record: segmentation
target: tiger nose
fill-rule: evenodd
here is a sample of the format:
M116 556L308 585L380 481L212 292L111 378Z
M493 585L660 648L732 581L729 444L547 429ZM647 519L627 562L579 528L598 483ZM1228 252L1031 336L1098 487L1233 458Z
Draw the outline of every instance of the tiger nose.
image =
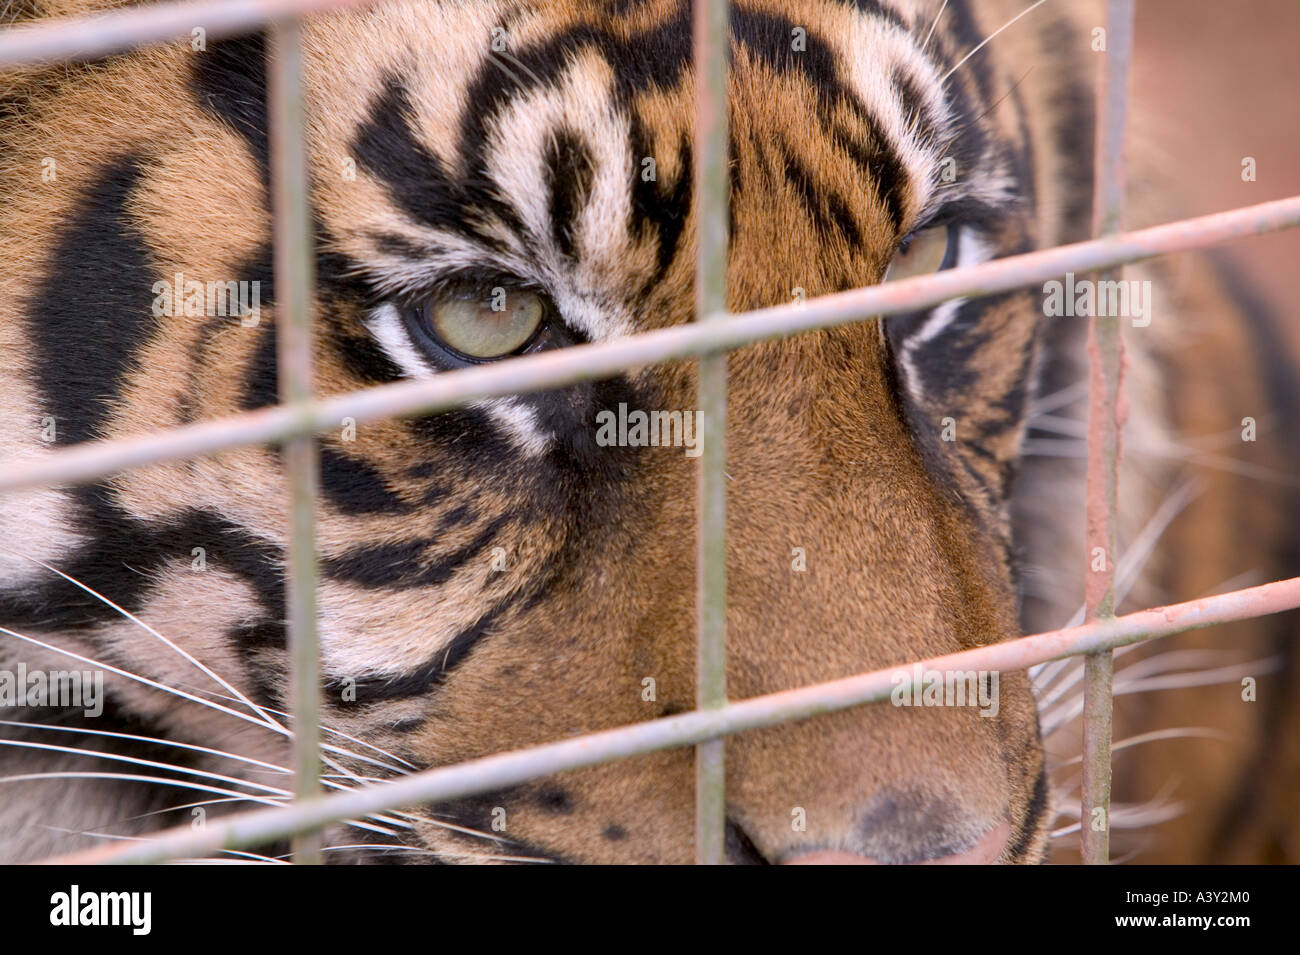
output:
M1009 839L1011 829L1007 823L1001 821L968 848L947 854L900 864L937 865L983 865L995 863L1001 855ZM812 850L788 856L782 863L786 865L865 865L888 864L871 857L841 850Z
M860 815L838 847L798 849L786 854L783 864L990 864L998 861L1010 838L1010 826L1004 821L991 822L962 811L952 800L907 789L890 789L877 794Z

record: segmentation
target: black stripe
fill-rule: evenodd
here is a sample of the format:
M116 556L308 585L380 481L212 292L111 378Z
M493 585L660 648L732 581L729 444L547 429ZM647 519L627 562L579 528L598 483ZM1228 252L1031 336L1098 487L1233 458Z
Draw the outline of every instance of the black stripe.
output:
M875 122L859 109L858 114L868 126L868 135L865 143L838 122L826 119L827 127L832 139L873 183L877 196L884 206L896 233L902 230L904 192L908 180L899 158L887 145L882 133Z
M681 237L689 214L693 192L693 172L692 153L688 139L682 135L677 144L677 177L670 187L659 176L660 165L656 160L656 180L642 179L643 159L654 156L648 133L638 117L634 113L630 119L629 140L632 157L632 213L629 225L630 236L634 242L647 242L657 237L657 257L656 272L647 280L646 289L653 288L664 279L676 257Z
M320 473L321 487L327 501L334 507L347 514L396 514L409 512L414 509L389 488L382 475L373 467L363 460L330 447L322 447L320 451Z
M812 175L783 139L778 139L778 148L781 154L783 172L787 180L799 195L813 220L815 228L826 238L838 231L854 248L861 243L861 235L844 200L830 186L820 187L813 182Z
M542 783L527 783L503 789L444 802L428 803L434 817L460 827L492 834L493 811L499 807L506 808L507 820L518 806L535 806L545 811L549 808L547 796L556 793L556 787ZM551 851L512 837L506 837L506 846L494 850L492 854L502 854L558 864L573 864L570 860ZM447 829L443 835L472 842L480 849L483 845L483 838ZM569 801L568 793L564 793L564 801Z
M516 97L554 81L586 51L595 51L618 67L614 78L618 100L626 106L639 94L658 89L674 89L692 58L690 4L679 4L672 17L641 32L629 34L607 32L584 22L540 42L511 50L511 59L483 62L467 90L461 121L459 154L467 158L469 169L483 169L489 131L502 108Z
M155 275L147 244L126 207L130 196L141 179L141 158L125 157L107 166L74 208L50 256L49 272L25 308L35 359L35 375L43 395L44 409L54 416L57 444L68 444L97 438L139 350L159 324L153 313Z
M373 337L366 334L351 334L345 321L332 322L329 343L346 368L352 372L365 384L382 384L400 381L405 377L403 372L392 360ZM332 316L333 312L328 303L322 303L321 310Z
M116 492L104 486L88 486L71 491L77 508L69 521L89 542L60 563L63 572L134 613L146 606L156 573L171 561L187 566L193 561L192 548L203 547L208 570L193 573L211 572L213 566L229 570L251 586L270 617L280 621L284 616L281 551L210 511L192 510L167 523L144 522L132 516L117 501ZM11 625L20 624L62 629L79 628L121 618L117 611L62 578L53 576L36 586L0 594L0 619Z
M1063 197L1063 234L1050 240L1058 244L1080 241L1090 237L1094 168L1095 98L1092 91L1086 53L1070 53L1086 49L1078 32L1063 19L1048 24L1040 33L1040 55L1057 66L1069 79L1056 94L1047 109L1052 121L1053 154L1063 158L1054 171L1057 186Z
M403 580L431 543L427 540L419 539L393 544L366 545L349 549L340 556L321 558L321 570L327 578L358 584L368 588L392 587Z
M1049 791L1047 770L1045 763L1041 765L1027 809L1025 818L1015 841L1008 851L1009 860L1018 861L1023 858L1039 828L1049 803L1048 796Z
M380 677L357 680L355 684L355 701L338 704L344 706L366 705L381 701L406 698L423 695L444 681L450 672L465 659L478 642L489 634L500 617L518 598L511 596L489 611L455 637L426 663L402 675L389 678ZM326 690L332 699L337 699L348 685L337 678L326 684Z
M257 344L244 370L244 385L240 400L241 409L250 411L277 404L279 400L278 385L277 336L275 323L267 321L262 323Z
M372 233L365 233L365 238L372 242L377 250L384 254L399 258L418 259L428 256L429 249L401 235L390 233Z
M681 4L670 19L641 32L631 34L611 33L585 23L535 44L512 50L509 58L491 57L482 63L466 91L457 150L472 175L485 175L491 130L500 111L516 97L553 82L585 51L593 50L618 67L614 77L616 98L626 108L636 95L653 89L674 89L691 60L691 26L689 4ZM639 182L640 160L653 154L646 147L634 156L634 170ZM664 262L665 246L661 239L660 260ZM665 249L670 261L673 246ZM524 231L516 220L515 228Z
M907 24L896 10L879 0L838 0L842 3L853 7L863 14L883 20L901 29L908 29Z
M359 129L351 147L360 167L388 185L391 200L414 220L462 233L470 211L462 192L451 180L441 159L429 151L412 130L413 111L405 85L400 77L390 75L384 79L383 91L371 105L366 123Z
M728 817L725 826L725 852L728 862L733 865L768 865L772 863L761 853L741 827Z
M259 164L264 185L269 182L269 147L267 133L266 67L266 47L264 34L259 32L231 39L220 40L209 44L207 50L190 58L194 65L189 85L199 106L223 121L248 143L252 154Z
M209 359L208 353L218 332L233 325L240 325L241 316L206 316L197 335L188 347L187 356L186 385L180 397L181 406L180 419L183 424L207 417L197 402L202 391L198 381L199 375ZM268 308L274 305L274 285L271 267L272 252L269 244L264 244L251 258L236 269L235 281L257 283L260 308ZM241 327L246 335L260 335L265 326L260 323L257 327ZM219 354L214 360L214 364L225 365Z
M435 455L442 460L456 459L458 468L463 472L470 470L484 479L496 479L517 465L517 455L513 447L494 425L485 411L473 408L464 408L412 419L407 424L415 453Z
M322 571L331 579L357 584L368 588L401 589L416 587L435 587L444 584L462 567L485 549L511 518L511 514L502 514L491 521L469 543L425 566L420 566L420 559L431 547L436 546L436 540L421 539L395 544L365 545L349 549L339 556L322 559Z
M805 51L791 50L790 36L796 24L786 17L733 8L732 25L736 41L760 63L780 75L798 72L818 89L819 122L830 130L835 140L873 181L879 199L888 212L896 230L901 229L904 194L908 180L901 162L878 124L840 79L835 52L814 34L808 33ZM847 106L867 129L866 142L860 142L832 119L836 106Z
M892 72L891 79L903 105L905 120L910 124L914 125L918 136L923 142L936 143L939 137L939 125L937 119L927 104L920 87L903 67L897 65Z
M562 129L553 135L544 160L546 171L546 183L550 198L550 214L553 239L564 255L572 259L575 255L576 221L589 201L594 175L594 162L590 151L577 134L567 129Z

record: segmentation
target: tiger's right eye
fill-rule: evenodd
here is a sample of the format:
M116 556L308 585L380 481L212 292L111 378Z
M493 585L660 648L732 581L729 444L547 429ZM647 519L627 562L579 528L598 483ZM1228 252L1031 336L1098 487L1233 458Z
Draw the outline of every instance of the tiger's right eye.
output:
M463 357L477 361L489 361L520 352L533 340L545 324L548 313L548 304L540 294L524 289L496 289L488 296L467 292L439 293L426 300L419 311L423 330L440 344Z

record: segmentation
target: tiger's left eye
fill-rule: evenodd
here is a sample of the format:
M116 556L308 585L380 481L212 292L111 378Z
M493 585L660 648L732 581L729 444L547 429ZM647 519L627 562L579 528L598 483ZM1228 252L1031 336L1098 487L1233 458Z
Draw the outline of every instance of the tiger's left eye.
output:
M425 330L443 345L468 358L478 360L492 360L518 352L531 342L543 325L547 312L546 301L536 293L526 290L496 288L487 296L470 293L445 293L431 297L422 306L421 317Z
M925 230L909 238L891 261L883 281L894 281L933 273L942 270L948 262L956 230L947 225L940 225Z

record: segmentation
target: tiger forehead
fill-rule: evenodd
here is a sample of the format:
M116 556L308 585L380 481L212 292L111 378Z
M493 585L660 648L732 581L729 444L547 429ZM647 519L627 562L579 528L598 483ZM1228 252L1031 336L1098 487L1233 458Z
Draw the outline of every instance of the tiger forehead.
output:
M325 218L336 222L343 251L370 265L380 289L410 290L450 268L474 268L486 256L498 267L543 284L581 260L588 288L660 280L672 263L689 199L693 86L689 3L398 6L399 11L334 19L320 28L330 58L311 57L318 169ZM809 243L855 246L884 258L898 237L961 184L946 186L938 175L957 124L942 91L940 66L925 53L924 17L909 23L893 5L817 0L795 4L741 3L733 5L732 134L733 202L757 201L756 215L789 219L791 210L770 207L782 196L811 229ZM340 183L337 169L353 162L362 182ZM438 45L420 43L425 34L439 36Z

